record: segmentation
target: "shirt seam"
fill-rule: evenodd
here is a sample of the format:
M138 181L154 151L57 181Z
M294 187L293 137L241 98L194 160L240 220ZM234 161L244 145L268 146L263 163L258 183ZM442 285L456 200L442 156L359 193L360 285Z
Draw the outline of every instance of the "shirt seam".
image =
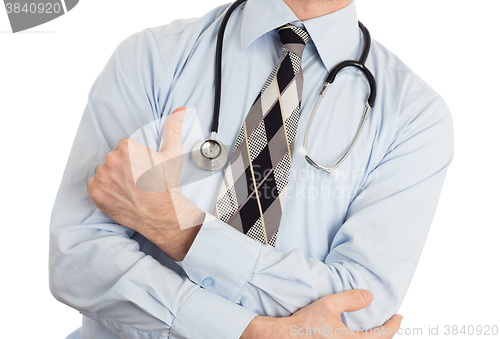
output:
M137 332L150 334L160 338L164 338L169 339L171 331L171 326L168 330L168 334L165 336L156 332L153 331L141 330L127 324L117 321L116 320L104 317L92 312L84 311L80 311L81 314L87 316L85 315L90 315L98 319L102 319L118 324L123 327L126 328L131 329Z
M166 79L170 78L167 69L166 63L169 59L167 54L162 55L162 50L159 44L159 40L162 40L167 37L181 35L187 29L197 24L204 24L211 25L210 21L202 21L198 20L191 23L184 27L180 32L170 33L161 36L157 36L150 27L144 30L148 31L152 35L155 40L156 48L159 56L161 60ZM172 71L171 78L171 82L168 91L169 94L174 86L174 81L175 75ZM198 32L196 38L195 45L198 40L203 32ZM161 119L165 112L159 112L159 118ZM187 59L191 56L192 50Z
M161 61L165 78L165 81L168 81L169 78L166 65L163 57L161 51L160 47L158 43L158 39L153 32L149 29L145 29L145 31L149 32L155 40L156 50ZM156 112L157 116L156 117L154 116L153 118L154 120L162 118L164 113L164 109L160 112ZM167 96L168 98L168 95L171 91L172 87L170 85L169 90ZM157 133L158 131L158 124L157 127Z
M169 94L175 86L179 75L182 71L185 65L191 57L194 51L195 45L206 30L206 29L196 33L195 40L189 48L190 50L188 55L183 62L183 66L179 72L172 72L171 83L169 89ZM213 25L216 21L212 22L208 21L202 21L198 20L192 23L191 23L185 27L179 32L167 34L157 38L157 40L162 40L168 37L181 35L189 28L197 24L205 24L209 26ZM165 52L165 59L169 59L168 55ZM168 60L174 64L177 62ZM163 111L162 114L163 117ZM157 44L158 46L158 41ZM161 58L161 53L160 56Z
M165 72L165 77L168 78L168 75L165 63L163 58L162 57L160 48L158 44L158 39L155 35L150 29L146 29L146 31L150 33L153 37L155 39L155 43L158 55L159 55L162 63L164 74Z
M164 35L158 36L157 37L151 29L153 28L147 28L146 30L150 31L157 40L161 40L167 37L181 34L187 29L197 24L201 23L210 25L214 23L214 22L197 20L193 22L184 27L181 31L178 32L168 33Z
M406 73L410 74L413 78L423 90L425 90L432 98L436 97L436 93L432 92L428 87L423 84L422 83L418 76L411 70L407 69L398 69L394 68L387 63L389 62L384 62L384 67L395 72L402 73Z

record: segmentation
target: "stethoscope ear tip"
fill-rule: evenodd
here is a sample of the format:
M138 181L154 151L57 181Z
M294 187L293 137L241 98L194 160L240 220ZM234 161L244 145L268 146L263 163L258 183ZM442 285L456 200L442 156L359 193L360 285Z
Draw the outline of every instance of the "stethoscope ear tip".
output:
M307 155L307 151L305 147L303 146L301 146L297 148L296 153L301 156L306 157Z
M329 173L332 178L332 179L336 180L340 178L340 171L336 169L331 169L329 172Z

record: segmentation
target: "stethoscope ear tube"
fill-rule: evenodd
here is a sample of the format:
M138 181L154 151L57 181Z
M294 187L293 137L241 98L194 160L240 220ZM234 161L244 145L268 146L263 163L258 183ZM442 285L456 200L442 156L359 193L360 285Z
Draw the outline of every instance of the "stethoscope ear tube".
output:
M228 8L226 13L222 21L218 32L216 48L215 73L215 88L214 109L214 113L212 123L211 132L218 132L220 109L221 104L222 78L222 54L224 34L228 21L232 13L239 5L248 0L237 0Z
M351 60L347 60L338 65L328 76L326 82L330 84L334 81L337 75L344 69L348 67L354 67L360 70L368 81L370 89L370 94L367 100L369 106L373 107L376 97L377 92L375 79L371 72L366 68L366 66L358 61Z
M334 68L329 74L326 80L326 82L330 84L333 83L337 75L345 68L350 67L354 67L359 69L364 75L369 83L370 89L370 94L367 100L369 106L373 107L376 97L377 92L376 83L375 79L373 75L365 65L371 48L371 36L368 30L362 23L358 21L358 24L363 34L365 42L364 48L361 56L359 60L347 60L341 63Z
M368 81L370 86L370 94L367 100L368 106L373 107L376 97L377 91L376 82L374 77L371 72L367 69L365 65L361 68L360 69L363 73Z
M366 27L359 21L358 20L358 25L362 31L365 40L365 44L363 52L359 60L359 61L363 66L366 62L371 48L371 37L370 33Z
M361 122L353 139L349 147L343 155L334 165L329 167L323 166L318 163L307 154L307 150L304 146L300 148L299 154L305 157L306 161L314 167L318 169L326 172L332 174L332 171L339 167L343 162L349 155L354 147L360 135L371 109L371 105L367 105L364 112Z
M221 22L217 38L215 62L215 86L214 111L211 129L211 138L203 140L194 145L192 152L192 159L199 168L209 171L216 171L223 168L227 162L228 158L228 154L224 144L216 139L216 135L218 131L221 101L222 83L222 54L224 33L229 19L232 13L239 5L248 0L237 0L229 7ZM202 145L208 142L213 142L220 146L221 152L213 158L208 157L203 154Z
M375 79L371 72L366 68L365 64L368 57L371 46L371 38L369 33L365 26L360 22L358 22L360 29L362 30L365 41L365 45L361 56L359 60L346 60L335 67L329 74L325 84L320 92L318 99L311 115L304 136L304 144L297 151L300 155L304 156L307 162L314 167L325 172L329 173L332 177L337 178L339 174L338 170L336 170L350 154L356 143L359 137L373 105L375 101L377 92ZM370 89L370 93L367 102L362 119L354 137L349 147L343 155L334 165L329 167L323 166L316 162L312 157L307 154L307 142L310 129L315 113L330 84L333 83L336 77L343 69L348 67L354 67L360 70L368 81Z

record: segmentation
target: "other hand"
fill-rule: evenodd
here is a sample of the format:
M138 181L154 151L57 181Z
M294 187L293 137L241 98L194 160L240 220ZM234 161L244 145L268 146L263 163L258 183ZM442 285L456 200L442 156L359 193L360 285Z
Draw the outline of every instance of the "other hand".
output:
M276 318L263 316L258 316L253 319L245 330L240 339L290 339L299 336L305 336L308 338L374 338L385 339L392 338L396 333L401 323L402 316L396 314L381 326L367 331L352 331L341 322L340 315L344 312L350 312L359 310L368 306L374 298L369 291L363 290L350 290L342 293L328 295L299 310L289 317Z

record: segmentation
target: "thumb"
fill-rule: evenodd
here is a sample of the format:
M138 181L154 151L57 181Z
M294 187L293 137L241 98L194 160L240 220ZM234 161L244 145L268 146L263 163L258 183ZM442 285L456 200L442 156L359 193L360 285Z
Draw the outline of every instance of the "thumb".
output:
M159 149L159 153L161 153L167 158L171 158L176 157L182 155L183 150L182 147L182 125L184 118L187 113L187 109L184 107L180 107L176 109L166 118L163 132L161 149Z
M339 313L356 311L366 307L371 303L373 299L373 295L367 290L349 290L344 292L332 295L332 302L334 302Z

